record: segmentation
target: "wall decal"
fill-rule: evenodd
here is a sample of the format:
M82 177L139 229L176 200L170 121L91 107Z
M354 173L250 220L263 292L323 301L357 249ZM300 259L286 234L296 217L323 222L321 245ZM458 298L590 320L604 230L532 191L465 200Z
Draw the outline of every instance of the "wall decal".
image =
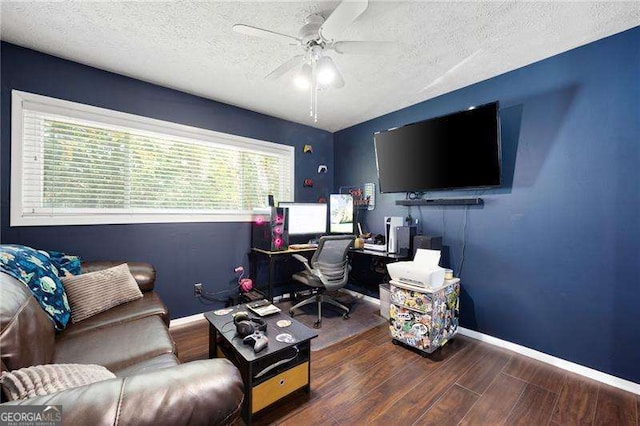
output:
M361 209L372 210L375 208L375 183L366 183L361 185L355 186L346 186L340 187L339 193L344 194L349 194L353 196L354 201L354 205L357 209Z
M308 144L307 144L303 146L303 153L313 153L313 149L312 145Z
M314 187L313 186L313 180L311 179L305 179L303 182L303 187L308 188Z
M318 168L318 172L319 174L323 173L327 173L328 168L327 167L326 165L319 165Z

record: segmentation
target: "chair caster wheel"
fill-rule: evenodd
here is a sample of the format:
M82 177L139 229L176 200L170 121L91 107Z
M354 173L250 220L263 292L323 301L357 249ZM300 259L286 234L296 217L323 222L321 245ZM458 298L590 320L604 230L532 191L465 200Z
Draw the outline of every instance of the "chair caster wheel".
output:
M319 329L317 328L321 328L321 321L317 321L315 322L314 323L314 328Z
M392 343L397 346L398 344L399 346L399 342L397 340L393 339L392 338Z
M291 318L293 318L295 314L292 312L289 313L289 314Z
M347 313L342 316L343 320L346 320L350 318L350 317L348 313Z

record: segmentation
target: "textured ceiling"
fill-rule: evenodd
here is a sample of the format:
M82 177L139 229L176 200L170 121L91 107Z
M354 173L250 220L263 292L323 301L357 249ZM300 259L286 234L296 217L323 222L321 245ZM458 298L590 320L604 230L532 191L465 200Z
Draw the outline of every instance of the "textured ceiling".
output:
M296 36L307 15L318 12L326 16L338 5L338 1L308 2L203 2L189 1L167 2L144 1L78 2L6 1L2 0L0 34L3 40L50 54L226 103L331 131L335 131L503 73L633 27L640 25L640 2L498 2L494 1L438 2L401 2L371 1L368 8L343 34L342 40L386 40L399 42L401 49L395 56L331 55L347 82L343 88L319 93L319 122L314 124L308 117L308 94L294 89L290 73L275 81L264 80L264 76L294 55L302 53L301 47L251 37L233 32L232 24L242 23Z

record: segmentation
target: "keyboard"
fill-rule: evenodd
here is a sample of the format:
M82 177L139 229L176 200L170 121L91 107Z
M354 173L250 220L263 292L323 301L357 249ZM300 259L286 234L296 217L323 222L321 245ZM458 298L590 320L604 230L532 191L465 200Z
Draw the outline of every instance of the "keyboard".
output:
M315 249L318 247L318 244L307 243L305 244L295 244L289 245L289 249L296 250Z

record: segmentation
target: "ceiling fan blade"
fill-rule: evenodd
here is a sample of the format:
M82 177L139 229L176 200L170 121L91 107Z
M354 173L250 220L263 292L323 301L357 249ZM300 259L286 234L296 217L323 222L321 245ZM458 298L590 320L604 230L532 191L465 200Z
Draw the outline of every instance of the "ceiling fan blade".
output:
M469 62L481 52L482 52L482 49L479 49L472 54L468 56L450 68L443 74L439 77L434 80L429 84L418 91L420 92L425 91L433 87L438 85L457 72L461 68Z
M232 28L235 32L246 35L251 36L292 44L296 45L300 43L300 39L295 37L251 26L242 24L235 24Z
M368 6L368 0L343 0L320 27L319 32L322 38L328 41L332 41L338 39L340 35L349 24L350 24L366 10Z
M275 69L264 78L270 80L275 80L301 64L304 57L304 55L296 55Z
M400 49L398 44L394 42L388 42L382 41L378 42L358 41L339 41L330 46L339 54L370 55L391 55L399 53Z

